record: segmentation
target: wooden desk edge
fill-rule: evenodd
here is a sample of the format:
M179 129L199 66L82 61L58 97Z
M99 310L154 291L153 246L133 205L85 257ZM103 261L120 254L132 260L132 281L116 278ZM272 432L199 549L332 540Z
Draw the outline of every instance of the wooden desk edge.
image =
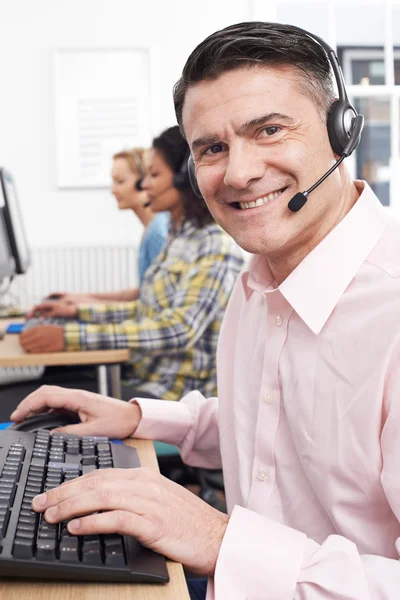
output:
M101 350L82 351L72 352L63 352L40 354L29 354L24 352L19 343L19 339L17 334L6 334L4 338L0 341L0 367L46 366L61 366L91 364L95 365L108 364L117 364L129 361L130 357L130 349ZM0 328L5 329L11 323L16 321L20 322L22 319L8 319L0 318Z

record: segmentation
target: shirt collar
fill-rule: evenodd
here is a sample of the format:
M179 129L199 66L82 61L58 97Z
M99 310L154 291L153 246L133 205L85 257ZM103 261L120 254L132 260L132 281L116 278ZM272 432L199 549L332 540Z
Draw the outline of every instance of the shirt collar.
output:
M281 293L310 329L316 334L321 331L340 298L381 236L387 224L387 216L381 204L366 182L356 181L356 187L361 194L353 207L337 226L313 249L279 287ZM256 255L250 262L249 269L242 274L242 283L247 300L254 291L264 293L272 290L274 283L267 261L262 255Z

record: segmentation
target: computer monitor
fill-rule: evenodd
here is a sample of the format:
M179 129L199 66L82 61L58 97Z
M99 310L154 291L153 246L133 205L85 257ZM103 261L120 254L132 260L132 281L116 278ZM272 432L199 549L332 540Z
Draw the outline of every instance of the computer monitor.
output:
M24 274L31 263L31 253L28 245L23 222L17 196L15 184L12 176L5 168L0 168L0 179L1 189L4 201L4 217L12 253L15 260L16 274Z
M11 247L8 235L5 214L5 202L4 197L1 191L1 185L0 188L0 286L6 278L12 278L16 271L15 259Z

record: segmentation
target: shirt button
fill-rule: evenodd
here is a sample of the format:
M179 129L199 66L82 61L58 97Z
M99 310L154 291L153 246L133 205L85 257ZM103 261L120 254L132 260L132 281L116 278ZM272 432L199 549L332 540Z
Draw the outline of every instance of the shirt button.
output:
M265 396L264 400L266 404L271 404L272 402L272 395L271 393L267 393L266 398Z
M279 315L277 315L275 321L276 319L276 324L278 327L282 326L283 322L283 317Z
M260 481L262 481L266 480L268 475L266 471L264 470L260 470L257 476Z

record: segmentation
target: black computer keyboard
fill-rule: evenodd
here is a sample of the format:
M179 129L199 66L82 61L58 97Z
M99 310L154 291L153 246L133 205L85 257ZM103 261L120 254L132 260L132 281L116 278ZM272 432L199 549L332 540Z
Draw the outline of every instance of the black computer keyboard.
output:
M31 505L34 496L95 469L110 468L131 468L140 466L136 450L120 443L112 443L105 437L79 437L74 435L55 433L51 435L46 429L33 433L5 430L0 433L0 576L120 582L168 582L168 574L164 557L145 548L130 536L104 535L71 536L68 532L66 522L59 524L48 524L42 515L33 511Z

